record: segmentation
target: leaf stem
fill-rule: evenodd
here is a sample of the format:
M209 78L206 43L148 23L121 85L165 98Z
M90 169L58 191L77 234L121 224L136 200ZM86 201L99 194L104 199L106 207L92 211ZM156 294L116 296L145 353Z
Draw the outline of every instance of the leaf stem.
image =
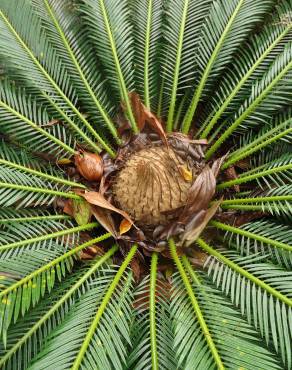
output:
M156 322L156 287L157 271L158 253L153 253L151 257L151 261L150 282L150 308L149 306L150 314L150 328L151 348L152 366L152 370L159 370L158 355L157 345Z
M98 226L98 222L94 222L92 223L88 223L88 224L75 227L69 229L61 230L57 232L44 235L11 243L4 245L0 246L0 252L4 251L5 250L21 247L34 243L60 237L66 235L79 232L81 231L90 230Z
M49 194L62 197L80 200L84 199L83 198L73 193L69 193L48 189L46 189L34 187L23 185L13 184L0 182L0 188L7 188L11 189L20 190L31 192L35 192Z
M59 183L61 183L69 186L83 188L85 189L87 187L82 184L71 181L51 175L35 170L31 168L20 165L3 159L0 159L0 164L3 164L20 170L25 172L30 173L43 178Z
M62 261L76 254L80 251L94 244L102 241L107 239L111 237L111 233L108 233L101 236L91 240L76 247L63 254L63 255L56 258L40 268L34 271L20 280L10 286L4 290L0 292L0 298L7 295L10 292L16 289L20 286L30 281L35 277L39 275L45 271L50 269Z
M145 105L150 111L150 105L149 84L149 70L150 40L151 31L153 4L153 0L149 0L148 3L148 7L147 22L145 40L145 44L144 65L144 99Z
M17 341L13 346L0 360L0 367L2 367L9 358L14 355L19 348L48 320L73 294L77 291L88 278L106 261L118 250L118 246L113 246L111 249L95 262L93 266L63 295L40 319L40 320L33 325L26 334Z
M277 45L287 34L291 30L292 26L290 24L274 41L271 45L269 45L260 57L256 61L242 78L230 94L224 101L224 102L219 109L217 109L216 113L205 128L200 137L203 138L207 138L208 135L223 113L236 95L244 85L254 72Z
M52 19L65 47L67 50L75 66L87 90L95 104L103 119L106 123L110 131L115 139L117 140L118 144L120 144L120 140L116 129L113 123L99 101L95 95L90 85L81 68L67 39L65 34L62 29L55 15L53 10L48 1L49 0L44 0L46 8L47 8L48 12Z
M133 245L127 256L120 267L112 282L107 290L103 299L98 309L85 338L78 354L71 369L73 370L77 370L79 369L83 359L86 351L90 343L99 323L102 316L116 288L123 274L137 250L137 245Z
M67 215L59 215L58 214L54 215L36 216L29 217L3 218L1 219L0 217L0 224L5 224L15 222L27 222L47 220L67 220L71 219L71 216Z
M103 17L106 30L109 40L117 72L122 92L122 97L124 100L127 109L127 113L129 117L129 119L131 123L132 129L134 133L138 133L139 132L133 113L131 105L128 94L127 88L124 79L117 52L114 38L111 30L111 26L108 17L106 9L104 2L104 0L99 0L99 2Z
M225 182L218 185L217 188L219 190L230 187L234 185L235 185L248 182L258 178L260 178L280 172L285 171L292 169L292 164L288 164L282 166L276 167L269 169L267 169L263 171L249 175L245 176L241 176L236 179Z
M173 239L169 239L169 244L171 255L178 269L193 307L193 308L203 332L218 369L219 370L224 370L225 368L215 345L213 341L212 337L205 320L194 292L190 283L187 275L180 260L176 251L176 247Z
M292 201L292 195L285 195L281 196L272 196L262 197L242 198L238 198L226 200L222 201L221 205L232 204L252 203L265 202L284 201Z
M180 65L182 53L184 37L184 33L186 24L188 10L189 4L189 0L184 0L184 5L181 22L179 34L179 38L177 47L176 58L175 68L173 80L173 84L171 94L168 116L166 128L167 132L171 132L173 128L173 121L176 104L177 92L178 82L180 69Z
M261 280L250 273L246 270L241 267L211 247L203 240L199 238L197 242L200 247L211 255L215 257L226 265L230 267L230 268L246 278L254 283L258 286L272 295L276 298L288 305L292 307L292 300Z
M192 122L192 120L199 102L204 88L212 68L213 64L215 63L216 59L232 26L234 21L244 2L244 0L239 0L239 1L235 9L219 39L209 60L204 72L202 76L199 84L192 99L192 101L186 114L184 118L183 123L182 132L186 134L188 133Z
M256 234L242 229L222 223L216 221L212 221L211 220L210 225L222 230L241 235L258 241L262 243L268 244L276 248L279 248L287 250L291 252L292 250L292 246L289 245L279 241L262 236L260 234Z
M52 141L62 148L67 152L71 154L75 154L75 150L60 140L56 138L45 130L18 112L2 101L0 101L0 107L4 108L4 109L12 114L29 125L34 129L39 132L50 140Z

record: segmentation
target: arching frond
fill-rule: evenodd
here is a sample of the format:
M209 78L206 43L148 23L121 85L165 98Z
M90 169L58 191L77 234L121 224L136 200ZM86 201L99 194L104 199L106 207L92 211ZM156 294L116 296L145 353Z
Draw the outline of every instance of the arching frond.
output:
M167 4L163 46L162 57L162 69L163 105L162 110L167 117L167 130L171 132L173 124L176 105L177 97L185 88L190 86L194 81L196 71L195 58L199 39L194 36L200 32L203 22L210 7L210 0L206 1L182 0L184 1L171 0Z
M33 9L41 20L43 27L48 35L51 42L56 48L57 53L64 64L65 64L75 88L75 92L78 98L86 108L86 113L89 114L93 121L97 123L95 127L100 134L104 136L104 128L108 128L113 136L119 141L116 129L110 117L111 114L114 110L113 102L110 101L106 93L105 82L98 71L96 60L87 30L84 27L70 0L59 2L54 0L38 1L33 0Z
M270 369L281 369L281 364L274 353L262 344L260 339L254 329L227 298L223 296L219 289L208 281L205 276L196 274L196 280L192 282L193 289L197 292L198 300L218 349L224 363L225 368L233 368L262 369L263 366ZM208 358L200 341L201 333L197 333L195 329L194 321L190 319L191 315L191 308L186 295L182 293L183 289L180 279L176 276L175 281L176 298L173 302L173 312L176 316L173 318L178 322L177 326L176 340L179 347L178 353L185 359L184 369L212 369L214 365Z
M32 310L30 316L26 316L10 329L8 336L7 349L1 347L2 356L0 362L1 367L5 369L12 369L15 364L19 367L27 368L29 363L32 359L37 354L44 344L47 336L54 329L64 320L65 316L76 301L83 294L91 288L90 284L96 278L103 275L102 269L100 275L98 271L104 262L106 262L115 252L117 248L113 246L107 253L92 264L86 267L80 269L68 279L57 289L41 302L37 307Z
M199 73L199 81L185 117L183 121L183 132L188 133L195 112L199 102L211 89L222 73L224 69L232 59L233 56L237 49L245 39L256 24L262 21L264 15L271 7L273 1L232 0L228 2L219 0L213 2L210 12L203 25L196 59Z
M291 82L292 74L291 70L292 66L292 44L290 43L286 45L284 52L280 54L262 79L254 82L248 98L243 103L234 115L226 123L225 130L220 137L208 150L206 154L206 158L210 158L226 139L239 128L245 130L250 127L261 126L267 121L272 114L276 114L280 110L289 105L291 101L291 95L287 88L287 87Z
M247 255L251 254L260 253L268 258L273 258L275 262L288 268L291 268L292 264L292 248L287 247L292 246L292 232L288 225L284 225L274 220L272 221L268 220L260 220L252 223L248 223L240 227L239 231L238 228L234 228L226 232L226 238L230 246L235 246L238 251L243 255ZM279 242L278 247L274 245L274 241ZM281 248L280 249L281 244L285 248ZM242 229L243 234L240 233Z
M132 329L132 350L127 363L127 367L135 370L158 369L172 370L177 368L177 364L175 358L175 353L173 350L173 339L172 324L170 319L169 304L168 297L166 297L167 282L158 280L156 275L155 260L156 257L152 257L152 273L150 278L145 278L135 291L136 298L135 303L136 308L135 317Z
M72 139L71 135L65 131L65 127L60 125L50 126L50 118L46 110L39 105L37 101L30 98L23 89L17 89L6 81L0 83L0 125L1 133L7 135L10 139L25 145L33 151L43 151L54 156L60 156L66 154L71 156L75 152L74 148L75 144Z
M161 54L160 45L161 41L162 19L163 2L160 0L144 0L137 2L133 2L132 7L132 14L134 25L135 49L135 61L136 69L135 82L136 80L135 88L143 99L145 106L150 110L155 111L157 103L160 86L160 76L159 57Z
M241 313L245 315L249 323L254 326L265 340L267 344L271 343L274 347L276 352L280 353L283 363L289 368L291 365L291 331L289 331L289 323L292 317L291 282L292 277L291 273L271 264L261 263L259 255L253 255L246 257L241 257L233 252L221 251L215 250L199 238L198 244L205 250L214 257L208 265L208 273L216 284L232 301L235 305L240 307Z
M19 79L24 80L26 85L31 87L30 90L53 106L58 116L65 120L75 133L97 151L101 149L95 144L94 140L96 140L106 149L112 154L113 153L107 144L98 134L80 111L76 108L75 104L77 99L74 91L70 83L70 76L61 63L57 53L49 42L45 32L41 28L41 24L40 20L32 9L30 3L3 0L1 4L0 17L0 44L1 48L0 57L4 62L9 74L13 74L13 79Z
M206 138L219 119L227 118L230 113L236 109L248 95L254 80L262 78L263 74L268 70L275 59L284 49L287 44L292 38L292 27L290 23L282 22L292 8L290 1L283 1L277 8L276 14L272 17L268 24L259 34L251 36L250 40L247 41L240 50L231 67L227 69L226 73L218 88L207 107L205 111L210 111L209 115L200 128L201 138Z
M85 24L90 30L90 36L94 44L100 59L107 73L107 78L115 92L117 101L122 101L125 105L130 122L134 131L137 131L137 127L129 99L128 92L132 90L134 86L134 61L133 28L130 22L130 10L127 5L127 1L123 0L118 2L111 0L83 0L82 5L82 9Z

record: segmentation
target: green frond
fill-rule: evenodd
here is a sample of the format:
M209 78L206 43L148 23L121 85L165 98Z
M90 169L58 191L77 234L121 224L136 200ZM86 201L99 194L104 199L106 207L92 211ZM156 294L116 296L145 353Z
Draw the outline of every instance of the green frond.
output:
M72 370L78 370L83 362L87 368L92 361L98 367L109 368L111 362L115 369L122 369L126 361L126 343L131 344L130 335L130 328L132 297L130 291L132 284L132 271L124 277L125 271L130 263L136 252L138 247L137 245L133 245L109 285L102 295L95 315L93 315L85 332L85 336L80 338L80 345L73 359ZM100 361L105 362L103 366L98 366ZM101 344L100 348L95 345L96 342ZM125 281L121 287L123 277Z
M90 265L82 268L59 285L58 289L54 290L38 305L27 315L14 326L11 327L8 334L8 339L6 351L3 347L1 348L2 356L0 362L1 368L12 370L16 363L18 368L27 368L29 363L32 359L42 348L46 341L48 335L64 320L70 309L79 298L91 289L91 282L96 280L102 282L103 280L103 269L99 268L114 254L117 248L113 246L106 254Z
M134 26L135 48L135 88L139 94L143 99L145 105L149 110L154 111L156 110L159 91L161 82L160 75L159 58L161 51L159 50L161 41L162 17L163 4L162 0L144 0L137 2L133 2L132 7L132 14Z
M292 33L292 28L291 24L286 24L281 21L291 10L291 5L289 1L284 2L277 7L276 14L270 19L268 24L256 35L252 35L248 41L243 45L233 62L232 67L228 68L223 79L220 83L217 90L206 108L209 113L207 118L200 127L201 137L205 139L218 121L228 117L228 115L238 107L246 97L255 79L260 79L269 68L277 56L283 51L286 44L291 41Z
M280 54L262 79L254 82L251 89L249 97L243 102L235 114L227 120L224 128L227 127L214 144L210 147L206 153L206 158L210 158L228 137L235 132L238 128L246 130L250 127L259 127L267 121L271 115L277 113L286 106L288 106L291 102L291 95L287 87L291 83L292 73L292 51L291 42L285 46L284 52Z
M188 296L188 302L192 308L196 318L196 323L197 335L199 343L198 347L198 351L196 355L196 364L192 364L192 368L196 368L202 365L206 367L208 363L213 366L215 363L219 370L223 370L225 368L220 355L218 352L218 349L211 334L205 318L203 313L200 307L198 300L189 280L186 272L178 256L174 242L171 238L169 241L170 252L173 259L178 269L181 279L183 283L184 289ZM180 304L176 307L181 311L184 306ZM179 363L181 364L186 359L180 359ZM191 319L194 315L189 316L188 320L192 320ZM181 294L175 293L180 298ZM175 297L172 297L172 301L175 301ZM204 358L202 360L201 356L204 354ZM176 336L174 346L176 346ZM185 322L183 319L183 324Z
M112 101L111 103L106 93L105 82L100 73L98 73L97 64L88 33L81 22L78 14L75 10L70 0L60 2L53 0L40 1L33 0L33 9L41 20L42 26L46 32L50 41L55 47L60 58L70 73L70 78L73 82L78 99L86 108L86 112L96 124L95 127L102 136L105 134L104 129L109 129L114 138L119 142L118 134L110 116L115 109Z
M234 185L245 183L256 180L259 187L264 188L265 186L269 188L278 187L285 185L287 180L288 182L292 175L292 154L286 154L267 164L262 166L256 167L239 175L237 179L232 180L222 183L217 186L217 189L222 189L230 187Z
M74 244L79 232L93 229L99 225L95 223L86 224L81 226L73 227L70 221L60 222L54 220L50 220L47 223L43 220L39 222L23 223L15 224L15 223L4 225L4 231L1 232L0 236L1 244L0 249L1 255L1 259L8 259L20 255L25 251L30 250L34 250L34 251L45 248L51 249L49 247L57 242L64 244L64 248Z
M78 259L78 253L83 249L93 244L109 238L110 234L106 234L91 240L64 253L64 249L66 250L66 245L62 240L53 244L47 249L34 251L35 250L27 251L18 256L3 260L0 259L0 270L5 274L1 276L0 300L4 302L2 306L1 322L2 334L5 339L6 333L11 321L16 322L20 313L23 317L32 304L33 308L44 295L46 292L50 292L54 286L56 278L59 282L64 279L68 272L71 272L74 264L74 259ZM73 245L75 236L71 241Z
M210 7L210 0L206 1L182 0L184 1L171 0L166 5L166 17L164 23L164 35L162 55L162 64L163 96L163 104L162 111L167 117L167 131L172 131L178 96L182 91L191 86L194 82L196 70L195 59L197 48L197 44L199 40L196 36L200 31L204 20Z
M70 80L68 72L63 66L58 55L55 51L53 47L41 26L40 18L36 16L31 4L27 2L23 2L3 0L1 4L0 17L0 59L4 60L5 66L9 66L7 73L13 75L13 79L25 80L25 84L32 92L37 93L39 99L47 100L69 125L72 130L95 150L100 152L100 148L93 142L96 140L107 150L113 155L113 153L111 149L92 127L81 112L76 108L75 103L77 100L74 90L70 84ZM75 118L78 122L78 124L74 122Z
M257 24L263 20L263 15L271 8L273 1L234 0L227 2L223 0L218 0L213 2L211 9L202 27L196 59L199 77L198 78L198 83L187 112L184 118L182 129L185 134L189 131L193 117L199 103L212 88L221 75L224 69L232 59L237 49L242 43Z
M281 148L283 148L285 142L289 143L292 137L292 130L291 109L275 117L272 121L268 120L269 124L254 135L254 130L239 138L239 144L237 149L230 153L227 160L223 165L223 170L242 159L255 155L255 159L259 157L263 151L267 150L271 155L274 151L276 156L274 159L278 158L280 155L285 153L285 151L281 153ZM266 164L266 161L262 162ZM269 149L273 148L273 150Z
M291 345L292 337L289 328L289 323L292 317L292 313L291 284L292 274L277 266L270 264L261 262L261 257L257 255L253 255L246 257L241 257L237 254L223 250L219 251L212 248L201 239L198 239L199 246L209 253L212 257L208 264L208 274L212 276L213 282L228 296L234 304L240 308L242 315L245 315L248 321L261 335L265 340L267 345L272 344L281 357L283 362L288 368L291 367Z
M27 95L23 89L17 89L10 83L6 80L0 82L0 123L1 133L6 135L13 141L19 142L27 146L33 151L43 151L54 156L68 155L71 156L75 151L74 149L75 145L70 134L65 132L65 127L59 125L45 127L50 123L50 118L46 110L28 95Z
M260 195L255 196L251 193L247 193L245 198L243 197L225 200L221 203L221 207L225 209L250 210L259 210L270 213L273 215L286 215L290 216L292 211L292 207L291 203L292 199L292 194L291 192L292 186L289 184L263 191Z
M107 78L116 94L116 100L124 103L133 130L137 133L137 127L129 99L128 92L132 90L134 86L134 47L133 28L130 19L130 9L127 1L123 0L118 2L111 0L82 0L81 9L83 15L84 23L90 30L90 37L95 46L99 58L107 74Z
M64 185L62 179L57 183L52 181L52 179L47 180L47 176L37 176L33 170L29 171L26 171L21 168L15 168L15 166L7 165L7 163L3 164L3 159L0 168L0 175L1 179L0 188L0 192L1 196L0 205L6 207L14 205L18 208L25 207L35 207L39 205L50 205L54 200L58 194L67 197L69 188L68 184Z
M192 283L192 287L197 293L199 304L203 312L212 335L224 363L225 368L248 369L260 369L264 368L275 369L281 369L282 364L278 361L275 351L274 353L263 344L255 329L247 322L246 318L242 316L239 310L232 304L228 298L223 296L219 289L211 283L204 274L196 275ZM174 284L177 297L173 304L173 311L176 315L174 319L177 327L177 342L179 346L178 353L187 358L183 369L213 369L214 365L207 357L201 342L202 333L197 332L193 320L190 320L191 314L191 307L188 303L188 298L186 294L183 294L183 287L180 279L176 275ZM194 271L188 271L191 278Z
M242 255L246 255L260 253L269 259L271 258L276 263L290 269L292 265L292 248L286 248L292 245L292 232L288 225L284 225L274 220L265 219L242 225L239 230L235 228L226 232L225 238L230 246L234 246ZM279 242L278 247L273 242ZM285 247L283 249L279 246Z
M175 353L173 349L173 340L172 323L169 314L169 301L164 295L167 282L159 279L155 268L156 260L155 253L152 256L152 265L151 276L147 276L139 285L135 291L135 305L137 308L134 314L134 320L132 328L132 350L127 363L127 367L135 370L158 369L172 370L177 369L177 364L175 360Z
M59 214L50 214L49 210L35 209L25 209L17 210L14 208L0 208L0 229L2 224L10 223L15 222L27 222L43 220L69 220L71 217L67 215Z

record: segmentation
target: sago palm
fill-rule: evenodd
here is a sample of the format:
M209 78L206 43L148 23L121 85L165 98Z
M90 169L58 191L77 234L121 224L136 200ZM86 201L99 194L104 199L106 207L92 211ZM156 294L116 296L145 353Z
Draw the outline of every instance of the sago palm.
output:
M0 0L0 297L1 369L75 369L184 369L259 369L292 369L292 180L291 138L292 134L292 0Z

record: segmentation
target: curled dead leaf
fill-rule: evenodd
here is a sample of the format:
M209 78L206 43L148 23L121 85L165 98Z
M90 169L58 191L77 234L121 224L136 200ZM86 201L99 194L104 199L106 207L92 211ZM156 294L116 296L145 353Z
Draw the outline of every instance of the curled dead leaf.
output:
M164 144L168 146L168 142L167 139L166 134L162 125L158 118L142 103L138 94L134 92L133 92L129 94L133 111L139 130L142 131L144 128L146 123L156 132L164 143Z
M99 181L102 177L104 168L102 159L99 155L95 153L85 152L79 152L75 154L75 164L79 172L83 177L89 181Z
M193 176L191 171L187 168L184 166L180 166L180 171L183 177L186 181L191 182L193 180Z
M132 225L133 224L126 219L123 219L120 224L119 231L121 236L122 235L126 233L131 229Z
M73 162L72 161L72 160L68 158L62 158L56 161L57 165L67 165Z

